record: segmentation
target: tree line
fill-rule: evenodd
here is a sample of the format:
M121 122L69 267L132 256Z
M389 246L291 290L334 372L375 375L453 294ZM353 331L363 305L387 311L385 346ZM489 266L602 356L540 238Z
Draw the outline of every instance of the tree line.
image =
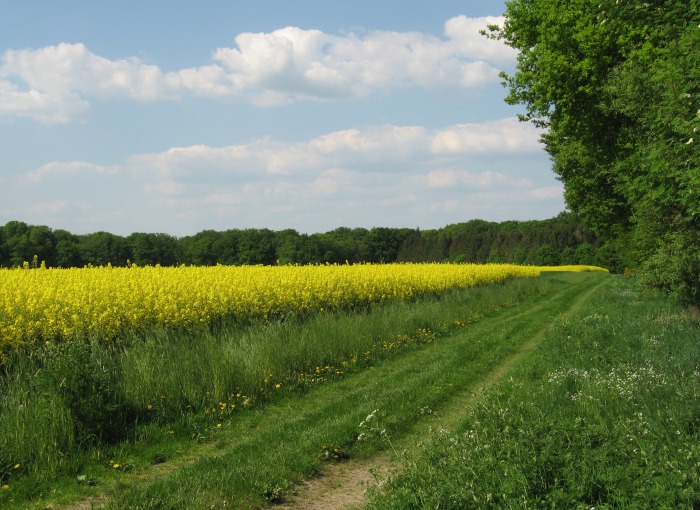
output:
M178 238L164 233L133 233L125 237L102 231L81 236L64 230L12 221L0 227L0 267L15 267L43 262L48 267L77 267L105 265L124 266L128 264L173 266L182 264L193 265L266 265L289 264L423 262L438 261L485 263L490 261L540 265L574 264L599 265L615 271L622 269L615 251L604 245L570 213L563 213L555 218L545 220L493 222L474 220L431 230L379 227L370 229L341 227L325 233L304 234L292 229L277 231L264 228L256 229L205 230L193 235Z
M565 189L565 197L570 210L607 243L615 243L629 266L639 269L644 281L690 303L700 304L700 0L508 0L503 26L491 26L485 35L501 40L519 52L515 74L501 74L509 91L507 103L525 105L526 113L521 118L545 129L542 139Z

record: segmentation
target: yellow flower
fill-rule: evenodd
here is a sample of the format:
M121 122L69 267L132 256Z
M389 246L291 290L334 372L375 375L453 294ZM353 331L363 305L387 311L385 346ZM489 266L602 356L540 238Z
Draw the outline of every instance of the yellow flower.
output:
M114 463L112 467L115 469L118 469L122 466L118 463Z
M93 267L42 271L0 270L0 363L13 346L29 338L36 338L36 346L57 343L81 335L98 335L106 341L117 339L123 331L147 328L155 324L166 327L200 328L222 317L235 317L242 321L271 318L299 312L303 314L354 307L366 303L415 298L420 295L443 292L451 288L463 288L502 281L506 279L537 277L544 270L573 271L601 269L584 266L566 266L551 268L505 264L377 264L301 266L136 267ZM266 371L263 376L269 383L274 375Z
M21 465L19 464L21 463L16 463L13 467L14 471L15 470L19 469Z
M279 383L275 384L275 388L278 389L282 388L281 387L281 385L282 384Z
M221 428L222 426L222 424L221 423L217 423L217 428Z
M3 490L7 490L11 487L9 485L5 484L6 485L2 485L2 487L0 487Z

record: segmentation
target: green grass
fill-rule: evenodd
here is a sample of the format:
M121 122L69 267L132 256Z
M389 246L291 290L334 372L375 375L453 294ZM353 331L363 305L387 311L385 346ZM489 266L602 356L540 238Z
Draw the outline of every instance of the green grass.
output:
M519 364L503 381L483 395L473 411L452 428L429 436L406 463L404 473L375 495L369 509L448 508L614 508L637 509L660 508L700 508L700 332L697 315L676 307L666 299L643 292L632 279L614 278L572 315L557 317L533 356Z

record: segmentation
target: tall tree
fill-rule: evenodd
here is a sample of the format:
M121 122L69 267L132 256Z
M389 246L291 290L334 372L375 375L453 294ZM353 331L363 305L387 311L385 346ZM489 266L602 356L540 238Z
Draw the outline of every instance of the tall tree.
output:
M85 265L80 252L80 240L78 236L62 229L54 230L54 235L56 242L56 251L55 266L64 268L79 267Z
M154 265L159 264L165 266L172 266L182 261L182 257L180 253L180 246L177 239L167 234L135 233L131 233L126 239L128 243L133 257L132 262L140 265Z
M542 139L553 160L554 170L564 184L567 204L595 231L629 250L628 259L647 269L648 281L675 292L684 299L697 301L700 296L700 256L697 248L700 206L700 152L700 1L696 0L509 0L503 27L490 27L491 36L501 39L519 51L517 69L513 75L502 75L509 90L508 103L525 105L526 113L521 117L546 129ZM673 259L663 267L657 261Z
M100 266L110 264L114 266L125 266L133 257L129 244L125 238L111 233L101 231L94 233L80 236L81 242L80 246L81 256L85 263Z

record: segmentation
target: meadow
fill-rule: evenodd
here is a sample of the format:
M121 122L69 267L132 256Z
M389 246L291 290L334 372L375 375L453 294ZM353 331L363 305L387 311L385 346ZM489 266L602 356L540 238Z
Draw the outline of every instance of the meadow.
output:
M324 463L369 457L393 444L422 445L397 461L404 464L403 473L371 504L393 508L433 508L436 500L394 499L406 494L427 494L442 486L449 495L440 505L453 508L486 507L491 503L458 492L471 475L457 470L465 451L454 454L455 467L445 470L447 481L410 479L410 473L437 472L424 466L447 462L466 425L461 420L478 414L459 409L457 421L443 421L459 393L473 394L481 381L538 337L553 369L533 354L514 364L526 382L510 381L521 390L497 386L495 401L513 403L542 392L542 377L562 382L594 372L596 382L625 377L633 394L635 382L658 376L659 371L635 371L624 339L635 334L619 326L623 317L648 307L634 323L642 337L673 338L675 349L685 345L683 359L698 363L690 338L697 339L697 320L665 302L645 297L632 280L603 273L545 273L537 278L491 277L493 281L455 285L389 298L388 291L371 291L377 299L340 306L319 305L302 313L277 312L241 318L228 313L206 325L178 324L123 328L119 335L77 334L56 336L10 350L3 371L0 417L0 501L9 508L41 508L87 497L110 496L98 504L111 508L210 508L226 501L234 507L251 508L278 503L294 493L294 483L323 471ZM613 374L581 367L561 354L561 327L592 334L602 352L573 339L566 356L582 352L620 368ZM512 485L510 491L490 487L499 477L481 477L487 494L500 494L491 507L506 507L515 495L534 501L552 488L527 496L532 480ZM522 462L539 457L521 445L537 443L530 437L523 444L518 436L510 443L523 457L514 456L511 471L526 477L538 469ZM559 473L558 490L576 501L603 500L604 491L570 490ZM568 440L550 449L552 460L573 445L580 456L591 446L575 442L576 430L568 430ZM436 415L441 424L455 429L439 434L417 432L416 424ZM539 438L550 423L532 410L526 418ZM697 469L697 451L690 448L679 470ZM678 494L670 485L664 490L682 502L694 501L692 481L689 490ZM687 423L684 434L663 437L670 449L678 439L697 439ZM374 411L381 428L367 430L357 427ZM612 413L606 419L611 430L619 419L629 429L632 418ZM624 337L605 336L588 325L609 326ZM505 425L482 418L483 427L497 434ZM666 380L680 377L674 366L664 366ZM50 274L52 270L19 270L6 273ZM130 268L124 274L152 274L144 268ZM484 469L494 469L480 449ZM452 270L460 265L435 266L436 271ZM698 378L684 365L683 378ZM651 331L674 326L673 334ZM431 265L396 269L429 270ZM604 429L596 429L600 442L605 440ZM549 405L553 408L561 395L555 393ZM674 454L663 462L678 462Z

